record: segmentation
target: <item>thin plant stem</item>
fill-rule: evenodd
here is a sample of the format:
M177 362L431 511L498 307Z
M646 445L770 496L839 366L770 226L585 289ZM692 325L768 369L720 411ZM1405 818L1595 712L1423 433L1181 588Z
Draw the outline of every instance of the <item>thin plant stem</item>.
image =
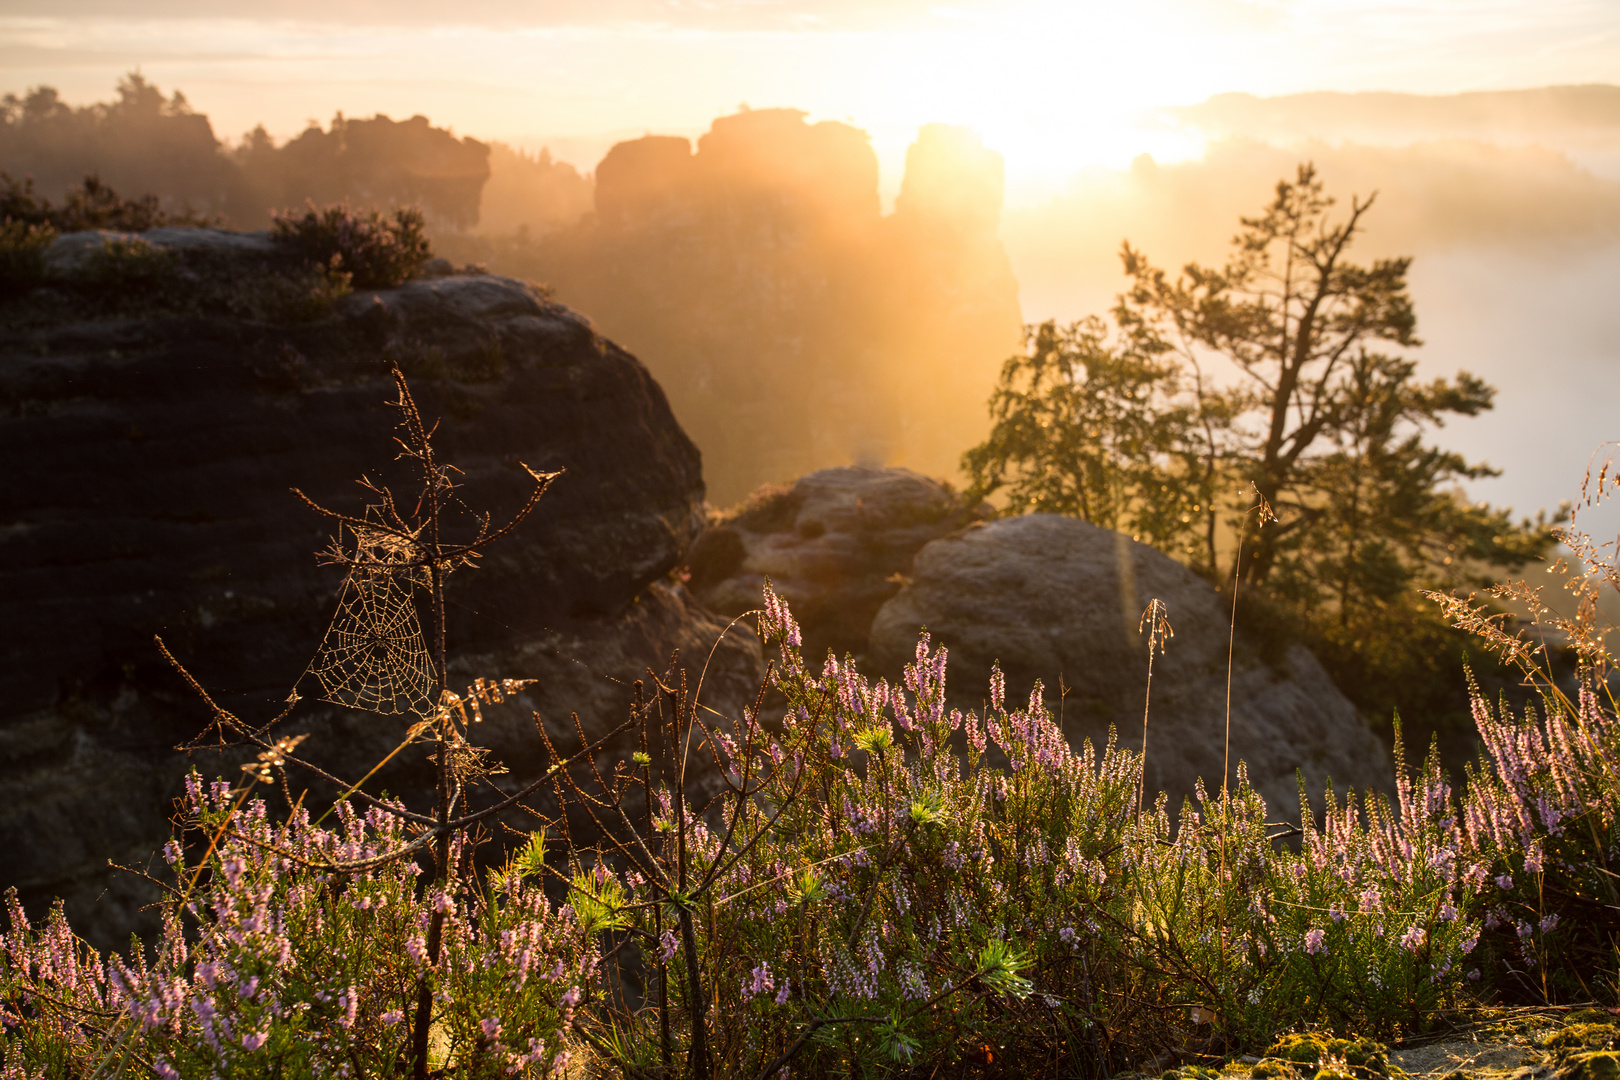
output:
M1147 684L1144 700L1143 729L1137 807L1138 819L1142 816L1144 808L1147 738L1154 655L1155 649L1162 651L1166 642L1174 633L1168 620L1166 607L1161 600L1154 598L1145 609L1138 629L1138 633L1147 632L1149 646Z

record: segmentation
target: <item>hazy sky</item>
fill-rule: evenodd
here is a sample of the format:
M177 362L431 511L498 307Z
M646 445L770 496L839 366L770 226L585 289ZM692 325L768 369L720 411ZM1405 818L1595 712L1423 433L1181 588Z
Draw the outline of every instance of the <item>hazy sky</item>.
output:
M135 67L166 88L178 86L231 138L260 122L283 138L340 108L352 115L423 113L459 131L534 145L542 140L587 169L612 140L651 131L694 134L739 105L803 107L815 118L849 119L872 132L892 194L906 147L922 122L969 123L1006 156L1012 200L1035 199L1080 164L1120 165L1145 150L1166 161L1198 152L1185 134L1141 122L1145 110L1233 90L1272 94L1318 89L1391 89L1429 93L1620 80L1620 3L1613 0L1385 0L1020 0L932 4L910 0L551 0L448 4L440 0L265 0L253 5L195 0L0 0L0 62L8 89L47 82L73 101L102 100L121 73Z

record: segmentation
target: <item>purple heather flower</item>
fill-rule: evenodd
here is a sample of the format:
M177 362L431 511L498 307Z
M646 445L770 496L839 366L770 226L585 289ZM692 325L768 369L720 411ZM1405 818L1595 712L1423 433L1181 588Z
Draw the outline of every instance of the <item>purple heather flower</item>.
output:
M1410 952L1416 952L1422 948L1427 939L1427 931L1422 927L1414 925L1401 939L1400 944Z
M1546 916L1540 920L1539 926L1541 931L1544 935L1552 932L1556 927L1559 921L1559 916L1555 913Z
M484 1039L488 1041L495 1041L501 1033L502 1026L498 1018L491 1017L481 1020L479 1026Z
M753 970L744 990L745 996L750 999L770 992L775 988L775 982L770 970L768 962L763 962Z
M243 1036L241 1041L244 1048L249 1051L255 1051L264 1045L268 1040L268 1032L257 1032L248 1034Z
M393 1026L402 1023L404 1018L403 1013L399 1010L390 1010L381 1014L379 1018L380 1022L385 1026Z
M1312 928L1304 935L1304 948L1308 955L1317 955L1325 952L1325 930L1318 928Z
M1495 882L1499 888L1505 891L1513 888L1514 883L1511 875L1503 873L1495 878Z

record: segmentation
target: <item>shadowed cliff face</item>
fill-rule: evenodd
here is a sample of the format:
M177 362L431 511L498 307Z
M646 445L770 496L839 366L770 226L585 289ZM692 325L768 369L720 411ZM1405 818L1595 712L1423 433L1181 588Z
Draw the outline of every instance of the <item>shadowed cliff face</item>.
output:
M396 462L386 357L409 373L444 460L460 468L458 497L500 522L521 504L530 482L518 465L566 470L515 535L490 549L478 568L453 572L448 587L452 685L464 686L477 676L539 679L517 702L491 711L476 734L513 770L500 784L531 780L543 763L531 709L566 748L575 744L570 712L599 734L626 718L632 681L666 664L673 649L701 664L724 627L667 577L702 524L701 459L643 365L572 312L511 279L469 274L350 296L319 323L280 324L208 313L180 316L124 310L119 317L42 319L49 289L0 306L0 453L9 464L0 509L0 616L8 627L0 670L0 833L7 841L0 886L19 885L31 910L60 895L97 945L119 944L143 919L140 881L107 870L106 859L142 866L168 836L167 812L187 766L234 778L241 755L174 752L206 727L208 711L165 665L152 640L157 633L224 705L252 723L268 721L295 685L304 696L287 729L312 733L303 749L339 776L356 779L396 746L412 718L348 710L319 702L320 687L304 673L332 617L340 574L316 560L332 529L288 490L353 515L368 501L355 481L362 476L412 492L406 463ZM704 701L727 714L753 698L760 672L758 644L732 634L709 667ZM432 784L420 754L407 754L369 786L418 800ZM308 777L293 775L315 804L336 793ZM451 534L473 527L467 515L451 516Z
M595 215L534 242L496 244L478 254L498 269L549 282L559 298L586 312L609 334L638 352L668 392L676 414L704 453L706 479L716 502L734 502L758 485L849 462L902 464L927 473L954 475L960 452L983 434L986 401L1000 363L1019 343L1018 290L997 234L1002 198L1002 161L966 129L930 124L908 154L905 180L893 214L880 212L877 160L863 131L834 121L807 125L800 111L753 110L718 119L694 147L684 138L653 136L615 145L595 171Z

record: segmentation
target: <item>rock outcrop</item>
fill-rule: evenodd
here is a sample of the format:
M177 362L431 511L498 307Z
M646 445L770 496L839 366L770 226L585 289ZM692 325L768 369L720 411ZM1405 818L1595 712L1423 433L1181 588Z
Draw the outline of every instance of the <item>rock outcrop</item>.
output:
M882 605L899 591L919 548L989 514L987 507L969 507L947 486L905 469L848 467L816 471L788 486L766 489L716 522L698 538L688 557L691 590L714 611L736 615L759 607L766 578L791 607L802 629L804 654L818 662L829 651L865 656L872 622Z
M515 704L488 711L480 736L513 771L499 782L520 783L541 761L530 709L569 745L575 711L589 730L604 730L625 718L632 680L666 664L673 649L701 663L725 626L669 576L701 528L704 489L699 457L646 368L579 317L518 280L455 274L347 297L318 322L281 323L167 307L95 306L45 288L0 305L0 454L8 464L0 515L0 617L8 627L0 673L0 886L17 885L31 909L63 895L76 926L101 945L124 941L147 895L138 879L108 870L107 860L144 865L168 835L167 809L191 763L209 774L235 774L237 758L174 751L204 728L209 716L153 646L157 633L221 702L249 720L270 718L295 684L305 696L288 728L312 733L303 749L338 774L356 778L397 744L409 718L355 712L319 702L306 669L331 617L340 575L314 558L333 530L288 491L296 486L324 505L356 514L365 504L361 475L409 491L407 463L396 462L386 357L407 371L426 415L442 418L436 439L442 458L461 469L459 499L499 521L521 503L529 481L517 463L565 471L519 531L448 583L453 684L482 676L538 679ZM761 668L757 642L736 632L724 640L706 680L705 702L727 713L752 700ZM256 242L197 231L170 243L155 230L142 239L174 256L174 274L260 253ZM425 788L427 767L413 759L374 782L408 798ZM59 272L71 278L74 252L95 248L90 238L63 237Z
M1088 737L1100 745L1114 726L1122 744L1140 749L1142 711L1147 688L1147 642L1137 628L1151 598L1164 601L1175 636L1155 662L1148 729L1147 788L1169 792L1176 808L1200 776L1212 791L1219 787L1225 749L1227 653L1230 613L1215 590L1172 558L1110 530L1058 515L1036 514L1000 520L931 542L916 555L909 584L880 609L871 627L870 650L879 669L895 669L912 655L921 626L950 648L951 679L965 702L981 702L993 662L1000 661L1011 700L1026 697L1039 678L1072 743ZM1331 778L1337 790L1389 787L1390 775L1386 751L1310 652L1296 643L1281 657L1264 658L1253 642L1239 635L1231 677L1231 766L1246 762L1249 779L1277 815L1298 820L1300 776L1314 801Z
M1169 557L1108 530L1049 514L981 522L985 509L965 506L948 487L903 469L828 469L762 494L710 526L688 556L691 588L709 607L734 616L757 606L765 577L787 599L802 627L806 656L817 663L829 650L852 653L866 670L895 679L913 654L921 627L950 649L950 683L957 707L982 709L992 662L1000 661L1012 699L1025 698L1038 678L1072 742L1105 740L1112 725L1123 745L1139 748L1148 659L1138 624L1149 599L1164 600L1176 636L1155 663L1147 772L1148 789L1169 791L1175 809L1201 776L1211 788L1219 786L1224 749L1229 611L1215 590ZM1232 678L1232 765L1246 761L1249 777L1280 817L1298 813L1298 770L1315 800L1330 777L1337 788L1387 788L1391 777L1386 751L1308 650L1297 645L1273 656L1240 630Z

